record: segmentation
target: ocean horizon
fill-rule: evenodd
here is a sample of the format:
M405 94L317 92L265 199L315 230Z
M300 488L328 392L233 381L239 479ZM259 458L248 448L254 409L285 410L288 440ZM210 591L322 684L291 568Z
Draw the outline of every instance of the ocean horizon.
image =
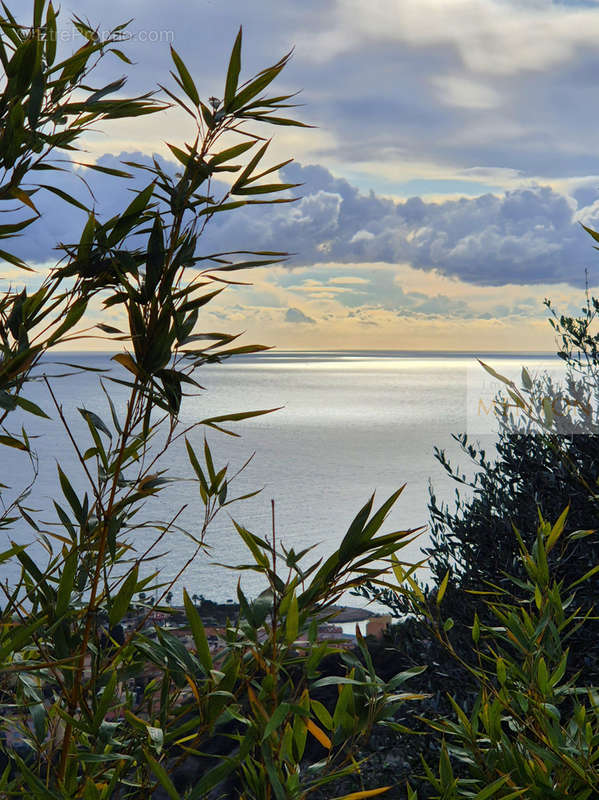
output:
M239 439L202 427L192 429L188 438L199 452L206 434L218 468L228 463L233 472L251 457L251 462L229 490L229 497L261 489L260 494L220 513L209 529L206 541L210 551L199 556L176 585L175 602L182 588L221 602L234 598L240 572L222 567L246 564L250 557L235 530L232 518L259 536L271 536L271 499L275 502L276 539L298 550L313 544L313 558L325 557L337 547L352 519L374 491L378 505L405 483L406 487L386 522L385 531L426 527L429 480L437 496L451 502L456 486L433 455L434 447L442 448L463 470L469 468L451 435L469 431L468 393L474 377L485 374L476 357L499 362L504 373L516 379L523 364L533 373L555 370L560 361L554 354L538 353L372 350L285 351L277 349L201 367L195 376L206 390L184 399L179 419L183 427L202 419L223 413L274 408L278 411L233 425ZM51 376L70 372L67 364L79 364L87 370L49 379L73 434L88 448L89 432L76 408L83 407L98 414L110 427L112 423L107 401L98 386L98 375L105 380L117 409L125 405L125 388L106 379L124 376L108 352L71 351L52 354L36 371ZM54 421L15 413L8 423L18 429L23 422L34 439L41 469L29 501L43 527L57 522L51 499L59 496L57 461L76 487L89 490L66 433L55 421L57 415L44 382L34 381L24 395L40 405ZM177 519L177 524L193 533L203 507L182 440L158 464L177 480L146 504L146 518ZM172 579L190 554L190 539L173 529L161 543L163 579ZM9 459L12 491L26 483L31 469L23 454L4 451L3 459ZM263 588L258 575L245 571L241 580L246 593L253 597ZM20 542L33 541L32 531L21 521L6 535ZM420 546L428 541L425 529L420 541L401 553L403 560L420 560ZM138 530L131 535L137 550L148 545L149 530ZM10 583L17 578L14 565L1 565L0 577ZM481 435L489 453L495 440L490 431ZM34 544L30 552L43 559L42 548Z

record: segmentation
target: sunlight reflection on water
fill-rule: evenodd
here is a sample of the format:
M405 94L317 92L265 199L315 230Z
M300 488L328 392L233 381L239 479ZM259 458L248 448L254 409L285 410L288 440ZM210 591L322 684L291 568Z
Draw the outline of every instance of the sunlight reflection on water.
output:
M280 411L235 425L242 438L234 439L210 430L207 435L218 465L240 466L254 451L255 457L229 494L242 494L264 486L262 494L229 509L235 518L260 536L270 535L271 497L275 500L278 539L297 549L315 544L314 556L326 556L337 546L353 517L375 489L379 505L405 481L408 485L386 523L386 530L417 527L427 523L427 484L431 477L438 496L450 498L455 488L432 454L435 444L455 455L458 450L450 435L465 430L467 374L477 364L472 356L345 354L280 354L202 367L200 382L209 390L184 400L180 418L184 426L217 413L280 407ZM234 596L240 572L225 570L214 562L247 563L248 557L226 511L217 517L208 534L211 557L201 556L190 567L182 583L191 591L220 601ZM27 429L43 435L37 442L42 467L33 496L44 520L55 518L50 499L57 494L56 457L78 487L85 486L66 435L52 423L28 417ZM179 524L196 531L202 508L195 484L187 480L191 474L183 442L179 442L161 464L181 480L169 486L159 499L148 502L148 516L172 517L185 505ZM56 392L75 433L87 443L88 434L76 410L80 405L95 411L109 423L110 414L93 372L54 381ZM173 531L164 540L170 554L160 562L166 578L174 576L190 551L189 540ZM517 376L522 363L529 363L532 373L555 367L555 359L518 357L489 359L490 363ZM28 466L24 460L3 451L5 474L8 466L15 487L25 480ZM52 413L46 388L37 383L26 395ZM110 366L106 354L79 354L70 357L94 366ZM253 596L263 588L258 577L245 571L242 580L245 591ZM111 394L117 406L124 404L124 388L112 384ZM189 436L195 448L202 448L204 430L194 429ZM139 549L147 543L149 534L140 530L132 538ZM419 547L415 544L401 557L418 559ZM19 526L16 539L30 540L30 533ZM12 577L4 564L2 577Z

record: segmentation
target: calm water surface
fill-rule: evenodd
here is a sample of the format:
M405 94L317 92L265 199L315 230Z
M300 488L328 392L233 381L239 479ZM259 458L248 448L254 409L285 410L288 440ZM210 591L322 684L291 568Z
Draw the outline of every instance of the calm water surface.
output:
M262 494L222 511L210 527L207 539L212 552L195 560L180 583L191 591L221 601L234 597L240 573L219 567L218 562L246 563L249 559L228 514L261 537L271 533L271 499L275 500L277 538L298 549L315 544L315 554L327 555L335 549L355 514L374 490L380 503L402 484L408 484L387 522L386 531L426 525L429 478L438 496L451 499L455 489L432 454L435 445L457 456L458 450L450 434L467 430L467 387L478 367L473 355L370 353L280 353L201 368L196 377L207 391L184 400L181 417L183 426L222 412L282 407L278 412L234 425L242 436L237 440L208 429L194 429L189 438L201 450L205 431L218 465L241 466L252 453L256 455L229 493L238 495L262 487ZM86 486L66 434L54 423L26 416L27 431L39 434L36 444L40 457L40 475L28 503L38 509L41 519L53 522L52 497L58 497L56 470L57 460L78 488ZM88 445L89 434L75 408L82 406L97 412L109 424L110 414L95 373L86 372L52 381L53 388L75 435ZM183 479L166 488L159 500L148 503L147 515L167 519L186 506L178 522L193 533L203 511L196 484ZM173 530L163 541L168 554L159 561L166 579L175 575L189 555L191 544L185 536ZM497 369L514 378L525 363L533 373L555 368L555 359L524 356L484 358ZM30 467L19 452L2 448L2 482L16 488L26 482ZM172 475L188 479L191 473L184 446L175 445L160 464ZM112 366L105 354L61 355L60 359L99 368ZM26 395L56 417L45 385L32 383ZM242 573L242 585L250 596L264 588L252 572ZM28 542L32 537L27 529L18 524L6 537ZM122 409L125 396L123 387L108 383L115 404ZM150 541L149 532L140 531L132 537L139 551ZM403 556L418 559L419 546L414 544ZM3 565L0 577L13 579L12 566ZM62 367L47 365L47 372L65 371ZM111 375L123 375L113 361ZM13 416L11 423L17 430L21 422Z

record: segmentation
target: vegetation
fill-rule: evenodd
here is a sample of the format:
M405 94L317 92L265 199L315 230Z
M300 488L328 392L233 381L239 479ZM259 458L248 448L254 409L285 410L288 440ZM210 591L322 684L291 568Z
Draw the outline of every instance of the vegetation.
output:
M332 797L350 776L355 783L344 799L376 796L391 788L365 768L363 759L375 725L396 737L392 746L407 749L406 736L426 744L423 768L414 766L405 794L459 799L592 797L598 794L597 625L592 606L597 589L596 454L599 335L593 333L599 302L590 297L580 319L552 316L569 374L565 389L522 371L522 388L496 374L520 415L502 418L495 459L464 437L457 439L478 468L469 490L452 511L431 497L433 536L428 556L435 584L425 588L399 556L417 531L379 532L401 489L375 510L373 497L359 511L334 554L310 564L310 549L298 553L278 541L276 527L260 536L233 522L248 551L248 563L229 567L258 572L266 588L258 598L247 598L240 585L216 653L203 621L216 610L204 598L184 592L184 607L172 607L175 590L190 563L204 552L206 533L215 516L236 502L235 475L208 446L194 447L198 427L235 435L232 426L270 409L218 414L183 428L178 417L186 392L202 391L196 379L201 366L266 348L237 343L237 335L202 329L202 309L233 283L234 272L282 262L286 253L257 251L201 253L202 235L214 216L251 204L292 202L293 185L276 182L281 163L264 167L269 142L262 135L264 125L302 125L284 116L293 95L266 96L290 55L241 84L241 30L230 55L222 96L204 101L183 59L172 50L174 88L125 99L123 78L101 87L92 86L97 64L113 56L128 64L128 56L118 48L122 25L101 40L87 22L73 19L85 42L76 52L58 61L56 13L50 1L34 0L32 25L21 25L2 4L0 52L4 73L0 103L0 239L21 236L38 219L38 193L49 192L88 218L77 242L64 243L61 262L17 291L10 285L0 296L0 444L31 464L30 486L3 489L0 525L9 542L0 564L17 565L18 581L0 584L0 796L90 800L235 797L256 800ZM73 169L85 134L101 122L144 116L177 106L194 121L193 142L168 145L180 169L174 177L157 160L111 168L87 163L123 186L141 174L148 180L110 220L53 184L54 173ZM112 371L98 378L106 400L101 407L78 409L89 435L76 437L48 379L45 408L28 398L32 380L41 380L44 359L53 348L89 336L93 305L119 310L122 326L95 325L107 339L123 344ZM383 598L396 613L410 615L396 628L393 659L389 639L379 651L358 635L355 651L342 651L317 637L317 624L348 589ZM57 469L62 495L54 500L55 524L42 523L29 504L41 453L27 432L28 414L65 426L77 466ZM172 477L162 464L170 446L184 438L203 517L194 530L182 531L177 515L157 523L144 517L145 500L168 492ZM191 553L173 580L162 579L156 555L172 535L188 537ZM421 738L412 735L403 705L419 700ZM39 549L11 541L11 528L27 523ZM0 257L15 270L32 270L6 245ZM123 409L111 401L111 381L128 392ZM183 625L179 632L152 623L158 612ZM437 456L459 483L469 483L438 451ZM153 537L140 548L139 530Z
M450 462L443 450L437 448L434 454L456 483L455 506L438 500L432 488L430 492L430 545L425 549L427 567L432 575L431 585L419 587L434 600L435 593L446 577L445 607L455 622L453 636L468 641L473 609L488 622L489 614L483 593L490 589L518 594L518 582L527 578L513 530L516 526L528 548L534 545L539 517L556 520L567 506L569 527L578 534L575 542L553 549L548 558L558 580L571 585L599 561L599 538L595 533L597 514L596 482L599 475L599 459L597 451L599 374L598 336L594 332L599 301L589 296L578 318L558 316L546 300L565 366L565 381L560 386L548 374L532 376L523 368L521 387L483 365L505 388L496 405L498 433L493 452L489 453L465 434L453 435L474 469L473 477ZM590 681L599 678L599 649L595 647L597 628L592 616L574 638L571 657L573 670L583 668ZM577 588L577 599L586 610L592 608L599 589L599 576L595 574ZM410 602L393 592L381 590L376 593L400 616L408 612ZM464 603L465 591L470 599Z
M473 706L465 709L452 700L454 719L437 720L430 724L442 737L438 769L423 765L435 798L532 798L595 797L598 791L597 750L599 743L599 710L596 691L582 676L567 677L569 647L574 633L586 624L588 617L576 603L576 586L557 581L549 566L551 552L563 542L566 518L564 513L553 526L541 519L533 545L529 550L518 531L514 533L527 579L516 585L522 601L515 601L512 591L491 592L487 601L492 623L486 626L475 614L471 627L475 664L465 661L446 635L452 626L450 617L441 623L426 604L416 603L413 610L427 620L429 628L471 676L478 690ZM439 591L437 606L441 606L442 597ZM416 793L410 789L408 795L415 799Z
M363 594L382 600L402 620L394 627L393 644L404 667L418 655L431 667L417 682L417 688L433 697L424 707L434 730L448 737L441 749L438 776L426 769L434 797L509 796L537 797L594 796L596 789L592 752L596 735L596 700L594 691L599 675L596 605L599 556L596 485L599 474L597 451L599 337L595 329L599 301L588 294L579 318L558 315L546 300L566 371L564 384L558 384L547 375L532 376L523 368L520 386L483 365L505 387L497 405L498 434L496 452L489 454L463 434L454 437L475 467L472 479L450 463L442 450L435 451L438 459L466 494L457 489L455 508L439 502L431 490L431 544L425 551L433 579L428 585L419 584L411 571L398 576L411 584L408 593L387 589L362 590ZM509 678L498 684L498 671L506 669ZM550 682L538 677L547 665ZM552 529L544 520L558 520ZM584 720L586 744L581 741Z
M238 500L228 466L220 466L206 442L202 453L193 448L193 429L200 425L228 433L231 425L267 410L219 414L183 430L177 419L185 391L195 391L198 367L265 348L237 343L235 335L201 329L201 309L227 287L237 271L281 262L285 253L252 251L199 254L202 235L213 216L250 204L291 202L291 185L275 182L280 164L262 167L269 144L257 131L266 125L301 125L279 114L292 97L263 94L285 66L290 55L241 84L241 30L232 49L222 95L204 102L179 53L172 51L174 89L163 88L164 103L153 94L122 98L123 78L101 87L92 86L97 64L112 55L129 64L127 55L115 47L122 25L102 40L81 18L73 21L85 42L75 53L57 61L56 13L51 2L34 0L32 24L22 26L3 3L0 44L4 76L0 101L0 199L6 206L0 235L4 240L20 234L37 220L36 194L48 191L88 214L79 240L63 245L64 258L32 289L6 289L0 298L0 444L31 460L33 485L38 464L32 438L12 421L30 413L63 425L71 440L78 473L58 467L62 496L55 500L56 525L42 524L26 502L31 486L15 493L4 486L1 525L8 537L14 523L26 521L47 556L33 558L29 547L15 542L0 555L1 564L17 563L21 575L15 585L1 584L0 632L2 719L0 793L1 797L86 798L188 797L303 798L339 776L361 771L353 753L376 723L389 723L407 696L399 688L413 672L385 681L377 677L363 640L359 657L346 655L340 676L322 678L319 665L335 648L316 641L316 622L345 591L382 575L385 558L412 540L412 530L377 535L399 492L374 512L372 499L360 510L337 551L322 563L305 564L307 552L295 553L277 542L275 528L269 541L235 525L251 556L250 564L231 567L259 571L268 588L254 601L238 590L239 614L227 624L223 649L215 658L198 611L187 593L184 597L190 648L170 631L146 625L157 609L169 615L174 584L204 548L205 534L214 516ZM99 122L150 114L175 104L188 114L197 130L191 144L168 144L181 169L174 178L159 164L126 163L119 170L87 164L121 182L145 173L149 183L109 220L51 183L54 172L73 168L83 136ZM78 409L88 428L88 441L76 438L47 378L48 404L43 409L26 396L50 349L86 336L92 302L119 310L124 327L94 326L126 348L113 357L119 374L100 377L108 417L100 407ZM156 524L142 518L145 499L168 491L170 477L159 458L184 435L204 516L195 530L181 531L176 517ZM153 559L168 535L187 535L191 554L173 581L163 582ZM128 391L125 409L115 407L110 395L111 380ZM313 694L331 683L340 688L328 709ZM134 534L141 529L153 531L152 544L140 550ZM1 258L21 271L32 268L6 249ZM386 787L370 787L354 797L378 795Z

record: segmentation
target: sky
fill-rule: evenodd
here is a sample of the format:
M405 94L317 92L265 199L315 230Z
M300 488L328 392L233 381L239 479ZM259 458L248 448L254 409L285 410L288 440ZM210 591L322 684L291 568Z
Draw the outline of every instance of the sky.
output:
M295 254L287 265L251 272L252 287L231 287L206 309L204 327L247 332L245 339L289 349L554 350L554 339L542 301L548 296L560 313L576 314L584 300L585 280L599 293L599 255L579 223L599 228L599 174L597 78L599 71L599 0L352 0L194 0L166 3L162 0L105 0L101 10L90 0L62 2L61 29L68 33L70 11L87 18L102 31L133 17L123 48L136 63L130 69L115 58L103 66L97 83L128 73L128 93L146 91L168 80L171 43L185 60L203 97L221 96L230 49L240 24L243 28L242 78L273 63L293 47L293 60L277 81L281 93L302 89L297 117L315 128L278 128L270 150L273 163L293 156L296 161L281 171L282 180L301 183L298 202L219 215L206 235L205 247L287 250ZM152 117L112 124L86 142L89 158L117 167L119 159L169 158L165 140L179 145L190 134L183 112L172 109ZM39 266L50 262L56 240L71 241L84 221L48 197L40 201L44 218L19 245L20 254ZM93 175L98 214L109 216L119 208L114 181ZM82 41L65 33L63 47L79 47ZM114 324L113 311L97 312L105 323Z

